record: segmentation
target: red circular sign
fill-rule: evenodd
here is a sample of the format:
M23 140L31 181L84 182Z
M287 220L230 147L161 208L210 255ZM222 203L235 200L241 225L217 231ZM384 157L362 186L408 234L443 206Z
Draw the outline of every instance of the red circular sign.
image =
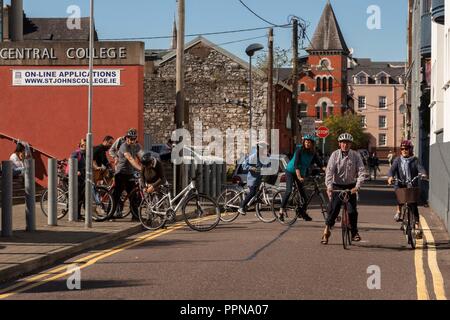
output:
M320 126L316 131L316 135L320 138L326 138L329 134L329 130L328 128L324 126Z

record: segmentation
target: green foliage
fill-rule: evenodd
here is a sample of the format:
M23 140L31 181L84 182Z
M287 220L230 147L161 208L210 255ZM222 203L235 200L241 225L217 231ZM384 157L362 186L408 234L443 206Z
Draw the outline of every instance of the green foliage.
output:
M324 121L324 125L329 128L331 134L327 138L327 144L334 150L338 148L338 144L337 139L339 135L346 132L351 134L354 138L353 149L366 149L368 145L369 140L369 136L364 130L361 125L360 116L353 114L349 113L342 116L332 116L328 118Z

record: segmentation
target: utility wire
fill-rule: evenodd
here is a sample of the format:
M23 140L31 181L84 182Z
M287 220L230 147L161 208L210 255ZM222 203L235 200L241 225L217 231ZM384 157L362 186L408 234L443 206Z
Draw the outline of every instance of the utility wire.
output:
M245 8L258 18L263 21L273 26L280 26L276 24L275 24L271 22L266 19L265 19L259 15L247 5L241 0L238 0Z

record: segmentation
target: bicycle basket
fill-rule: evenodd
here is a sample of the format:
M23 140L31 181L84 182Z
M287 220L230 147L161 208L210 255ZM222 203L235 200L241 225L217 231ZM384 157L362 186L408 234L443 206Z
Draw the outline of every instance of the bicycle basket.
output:
M420 195L420 189L416 187L414 188L399 188L395 191L398 203L400 204L409 203L416 203L419 201Z

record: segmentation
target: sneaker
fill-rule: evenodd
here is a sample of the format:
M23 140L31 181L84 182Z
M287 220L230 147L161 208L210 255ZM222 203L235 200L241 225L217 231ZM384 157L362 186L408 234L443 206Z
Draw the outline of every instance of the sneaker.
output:
M243 215L244 217L246 215L246 211L245 213L244 209L240 208L238 210L239 214Z
M306 213L305 213L300 216L306 221L312 221L312 218Z
M285 221L284 217L284 213L282 212L280 212L278 217L280 221L284 222Z
M396 222L400 222L402 221L401 216L402 215L398 212L397 212L394 217L394 219Z
M360 237L359 233L356 233L356 234L352 236L352 241L357 242L361 241L361 237Z

